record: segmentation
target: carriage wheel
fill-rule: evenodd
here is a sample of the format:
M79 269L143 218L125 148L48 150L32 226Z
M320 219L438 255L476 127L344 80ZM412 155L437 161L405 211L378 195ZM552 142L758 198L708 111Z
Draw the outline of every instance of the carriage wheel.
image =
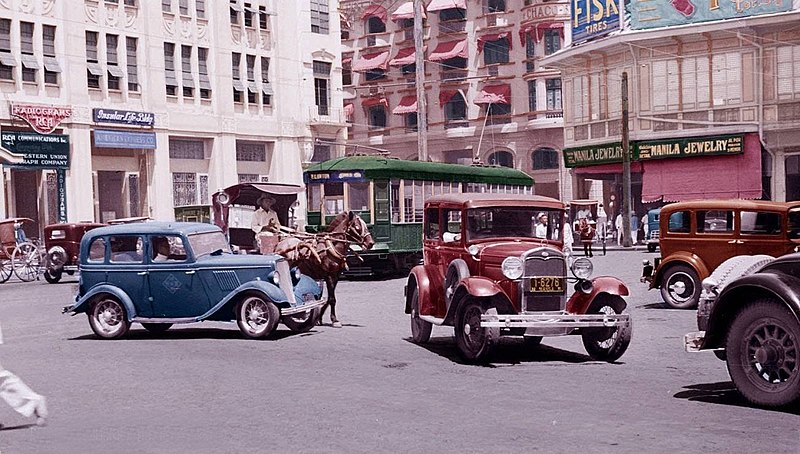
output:
M42 258L39 250L37 246L30 242L25 242L17 246L14 250L11 261L14 272L20 280L27 282L35 280L38 276L40 272L42 263Z
M6 282L10 278L13 273L12 263L10 259L0 259L0 283Z

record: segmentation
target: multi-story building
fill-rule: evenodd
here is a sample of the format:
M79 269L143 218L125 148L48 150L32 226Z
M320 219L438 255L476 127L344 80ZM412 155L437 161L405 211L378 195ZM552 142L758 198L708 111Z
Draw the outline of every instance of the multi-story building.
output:
M729 3L713 2L706 5L665 0L633 0L625 4L631 19L624 27L605 36L574 45L545 59L542 64L564 71L564 156L579 192L586 182L601 180L607 183L606 201L622 200L621 136L622 130L622 75L627 74L633 205L637 213L670 201L712 198L765 198L779 201L800 200L800 10L798 2Z
M441 162L494 164L520 169L534 176L536 193L568 200L572 197L572 188L562 182L569 179L560 157L563 141L560 72L540 67L539 59L555 52L570 41L563 33L569 22L569 1L530 0L511 2L503 0L425 0L423 28L428 160ZM348 144L358 151L385 150L392 156L404 159L418 159L417 133L418 111L417 104L413 1L343 0L342 69L349 137ZM328 150L318 146L318 160L329 157Z
M143 215L161 219L207 216L212 192L239 182L302 183L302 163L311 160L315 140L342 142L347 135L341 107L340 34L336 0L290 2L274 0L78 0L2 0L0 4L0 112L3 146L0 159L6 162L0 175L0 218L18 216L33 218L40 225L61 220L106 220Z

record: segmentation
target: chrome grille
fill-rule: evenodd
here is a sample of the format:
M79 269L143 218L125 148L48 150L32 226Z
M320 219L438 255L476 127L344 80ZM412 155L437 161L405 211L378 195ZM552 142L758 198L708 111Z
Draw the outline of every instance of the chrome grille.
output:
M294 288L292 283L290 269L288 262L284 259L280 259L276 261L276 270L279 274L279 287L286 295L289 303L293 306L296 304L296 300L294 292Z
M550 248L538 248L523 254L524 266L524 271L521 285L526 286L527 280L534 277L561 277L566 279L567 275L566 259L560 251ZM544 294L527 292L523 286L522 296L523 294L522 309L526 312L559 311L566 309L566 292L559 294ZM565 281L565 290L567 284Z
M226 291L230 291L235 289L241 284L235 271L213 271L213 274L221 290Z

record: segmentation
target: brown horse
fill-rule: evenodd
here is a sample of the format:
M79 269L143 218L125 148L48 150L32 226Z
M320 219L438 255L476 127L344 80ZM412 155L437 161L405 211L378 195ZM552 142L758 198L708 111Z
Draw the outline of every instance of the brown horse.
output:
M320 314L320 323L326 307L330 306L332 327L342 327L336 316L336 303L335 290L342 271L348 268L346 260L351 242L358 245L364 250L369 250L374 244L371 234L362 218L352 211L345 211L336 216L324 233L316 234L295 233L280 241L276 248L276 252L286 258L292 266L297 266L301 272L317 280L324 280L327 288L327 301Z

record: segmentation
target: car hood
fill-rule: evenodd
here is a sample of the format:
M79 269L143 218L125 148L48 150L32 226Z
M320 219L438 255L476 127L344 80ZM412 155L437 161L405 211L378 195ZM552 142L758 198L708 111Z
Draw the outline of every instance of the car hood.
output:
M555 243L542 240L510 240L506 241L496 241L488 243L477 243L476 245L481 248L479 255L480 260L484 262L496 261L499 263L509 256L520 256L525 252L529 250L541 247L550 247L556 250L560 250L560 247Z

